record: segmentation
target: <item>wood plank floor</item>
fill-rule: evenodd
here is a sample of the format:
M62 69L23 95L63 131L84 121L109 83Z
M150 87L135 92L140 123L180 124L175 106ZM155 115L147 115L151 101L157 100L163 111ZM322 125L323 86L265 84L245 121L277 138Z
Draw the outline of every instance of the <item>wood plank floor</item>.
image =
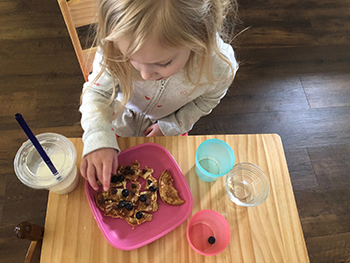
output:
M350 262L350 51L350 2L341 0L328 1L324 0L247 0L239 1L242 24L237 29L250 28L238 37L233 44L240 62L240 69L230 90L219 106L208 116L197 122L190 134L215 134L278 133L282 138L300 217L310 259L314 263L338 263ZM13 171L13 159L17 149L26 138L12 116L19 111L23 114L35 133L54 131L69 137L81 136L78 107L83 78L57 3L53 0L1 0L0 8L0 159L0 263L23 262L29 242L16 239L13 234L14 225L25 220L44 226L48 192L29 189L18 181Z

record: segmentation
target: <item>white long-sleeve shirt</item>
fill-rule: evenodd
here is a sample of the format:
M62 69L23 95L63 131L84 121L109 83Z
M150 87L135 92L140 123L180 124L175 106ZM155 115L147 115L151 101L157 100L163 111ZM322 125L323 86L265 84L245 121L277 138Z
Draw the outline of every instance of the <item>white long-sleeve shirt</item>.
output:
M93 70L84 86L82 104L80 108L82 115L81 123L84 130L83 139L84 145L83 156L95 150L102 148L114 148L119 150L115 135L126 137L144 136L143 132L151 125L157 122L164 136L175 136L188 132L201 117L210 113L225 95L231 83L231 70L228 64L214 54L213 73L219 79L225 79L211 84L207 84L197 87L188 81L183 70L165 80L157 81L133 81L133 91L130 100L122 111L115 117L117 109L122 97L118 83L113 83L112 77L106 70L97 81L90 85L101 69L102 54L97 51L93 65ZM235 74L238 67L232 47L224 42L218 37L218 45L221 52L232 64ZM113 85L116 85L116 96L108 107L113 90ZM197 79L194 75L193 80Z

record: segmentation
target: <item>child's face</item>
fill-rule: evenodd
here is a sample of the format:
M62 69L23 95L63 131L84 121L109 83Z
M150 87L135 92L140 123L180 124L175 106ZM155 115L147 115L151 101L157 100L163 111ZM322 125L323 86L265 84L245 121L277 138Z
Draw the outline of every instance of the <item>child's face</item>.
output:
M147 42L136 52L132 55L129 59L131 63L140 73L143 79L148 80L158 80L165 79L179 72L185 65L189 58L191 50L184 48L166 48L160 45L155 42ZM128 40L121 40L117 41L117 45L120 50L123 54L129 45Z

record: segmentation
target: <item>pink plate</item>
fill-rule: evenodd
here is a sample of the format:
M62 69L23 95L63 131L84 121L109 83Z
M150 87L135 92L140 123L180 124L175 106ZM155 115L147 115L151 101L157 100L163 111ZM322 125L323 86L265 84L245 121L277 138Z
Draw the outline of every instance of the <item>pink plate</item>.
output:
M168 151L164 147L154 143L144 143L125 150L120 153L118 157L119 165L127 165L132 163L133 161L138 160L142 170L146 165L154 170L153 177L158 179L163 171L167 170L172 174L174 187L178 190L180 198L186 201L185 204L178 206L172 206L163 202L158 193L159 210L153 214L153 220L142 224L133 228L125 220L108 217L103 215L103 212L95 205L95 196L96 192L92 189L86 180L85 189L88 201L94 217L101 231L108 242L113 246L122 250L132 250L141 247L154 241L168 233L183 223L189 216L192 210L193 201L191 192L185 178L176 162ZM142 185L141 190L144 189L145 179L138 178Z

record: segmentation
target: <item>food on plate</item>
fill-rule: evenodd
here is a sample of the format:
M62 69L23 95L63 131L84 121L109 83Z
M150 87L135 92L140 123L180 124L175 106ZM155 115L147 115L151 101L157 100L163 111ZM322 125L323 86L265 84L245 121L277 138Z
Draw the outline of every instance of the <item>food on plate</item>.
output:
M96 203L101 210L104 211L105 216L110 216L114 218L122 218L124 219L133 215L135 211L135 209L139 196L141 185L139 182L132 182L129 189L124 189L112 187L107 191L103 191L96 195Z
M143 212L137 212L131 217L129 217L125 219L130 225L135 226L139 225L147 221L151 221L153 218L154 217L150 214Z
M157 211L159 206L157 202L157 192L152 192L148 190L141 192L141 194L142 198L138 200L140 200L140 202L138 206L138 210L141 211L151 212L155 212Z
M140 169L140 165L138 161L136 161L129 165L123 166L119 166L117 170L117 176L122 176L126 179L127 179L131 181L136 181L138 178L141 172Z
M153 219L153 215L151 213L158 211L159 205L157 202L158 197L157 192L159 191L161 197L164 202L171 205L180 205L186 202L179 198L177 190L173 186L173 180L170 174L167 170L163 172L160 178L160 181L153 177L153 169L147 166L141 170L139 162L137 160L130 165L122 166L118 167L116 175L112 175L110 190L97 193L95 197L95 201L100 210L104 211L104 215L116 218L122 218L129 224L132 226L136 226ZM142 184L136 180L143 178ZM141 192L143 182L144 186Z
M153 169L152 169L147 166L145 168L141 170L141 172L139 176L140 176L144 179L146 179L153 173Z
M185 203L185 201L181 199L178 195L178 191L174 188L173 183L173 179L169 171L165 170L166 171L163 171L159 179L159 193L162 200L166 203L172 205L181 205Z

